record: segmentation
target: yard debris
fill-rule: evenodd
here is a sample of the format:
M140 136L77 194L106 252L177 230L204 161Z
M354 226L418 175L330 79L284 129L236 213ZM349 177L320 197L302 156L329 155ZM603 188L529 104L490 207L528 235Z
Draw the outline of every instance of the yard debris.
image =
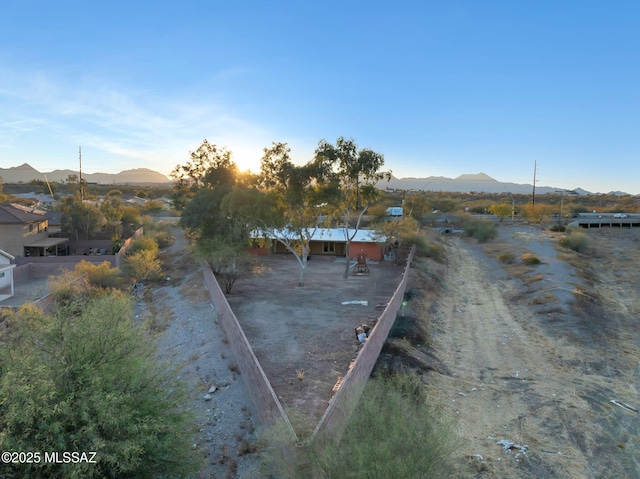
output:
M355 328L355 332L357 340L361 343L365 343L367 339L369 333L371 329L368 325L362 325Z
M495 443L499 445L502 445L505 452L510 453L515 450L521 451L515 456L518 457L521 453L525 455L528 450L528 445L520 445L508 440L500 440Z
M621 408L626 410L630 412L638 413L638 409L635 408L625 403L613 399L609 401L615 405L619 406Z
M344 301L340 303L343 305L359 305L368 306L368 301L364 300L354 300L350 301Z
M483 456L480 454L474 454L474 458L475 456L479 461L483 461Z

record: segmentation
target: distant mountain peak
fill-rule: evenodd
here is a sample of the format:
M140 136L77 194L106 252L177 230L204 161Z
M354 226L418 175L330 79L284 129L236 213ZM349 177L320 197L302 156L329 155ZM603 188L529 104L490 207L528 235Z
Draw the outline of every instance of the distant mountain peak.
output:
M104 184L112 184L116 183L121 184L162 184L170 182L169 178L159 172L146 168L134 168L114 174L104 173L84 173L83 177L86 181ZM27 162L19 166L5 169L0 168L0 177L4 183L27 183L33 180L41 180L46 176L49 181L66 181L69 175L78 174L76 171L66 169L42 173L32 167Z
M477 174L463 174L456 178L454 179L456 180L467 181L497 181L488 175L482 172L481 172Z

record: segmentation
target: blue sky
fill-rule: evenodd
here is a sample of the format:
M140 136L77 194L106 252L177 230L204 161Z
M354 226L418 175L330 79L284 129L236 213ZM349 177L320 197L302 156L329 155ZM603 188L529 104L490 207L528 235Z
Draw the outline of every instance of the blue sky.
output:
M482 171L502 182L532 183L536 161L538 185L604 192L619 190L640 194L640 1L485 1L366 1L112 1L108 2L0 0L0 168L28 163L40 171L77 168L78 146L83 146L83 171L112 173L141 166L167 174L205 139L231 150L240 168L258 170L263 148L275 141L288 142L298 163L309 161L320 138L333 142L342 135L385 155L385 165L397 177L457 176Z

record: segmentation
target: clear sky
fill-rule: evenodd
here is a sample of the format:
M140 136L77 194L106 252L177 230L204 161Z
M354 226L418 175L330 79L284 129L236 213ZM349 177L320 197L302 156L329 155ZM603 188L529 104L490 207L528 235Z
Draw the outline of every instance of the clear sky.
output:
M40 171L78 168L78 146L83 150L83 171L112 173L141 166L168 174L205 140L230 149L239 168L258 171L262 150L273 142L288 142L297 162L309 161L319 140L344 136L385 155L386 165L397 177L455 176L483 172L502 182L532 183L536 161L538 185L604 192L619 190L640 194L640 2L591 0L309 1L70 1L0 0L0 167L6 168L26 162Z

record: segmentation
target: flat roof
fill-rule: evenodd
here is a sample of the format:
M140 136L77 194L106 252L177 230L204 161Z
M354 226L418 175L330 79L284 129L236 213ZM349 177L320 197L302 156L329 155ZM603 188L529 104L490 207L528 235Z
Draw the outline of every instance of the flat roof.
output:
M67 238L45 238L36 241L24 244L25 247L36 247L47 248L51 247L68 242L70 240Z

